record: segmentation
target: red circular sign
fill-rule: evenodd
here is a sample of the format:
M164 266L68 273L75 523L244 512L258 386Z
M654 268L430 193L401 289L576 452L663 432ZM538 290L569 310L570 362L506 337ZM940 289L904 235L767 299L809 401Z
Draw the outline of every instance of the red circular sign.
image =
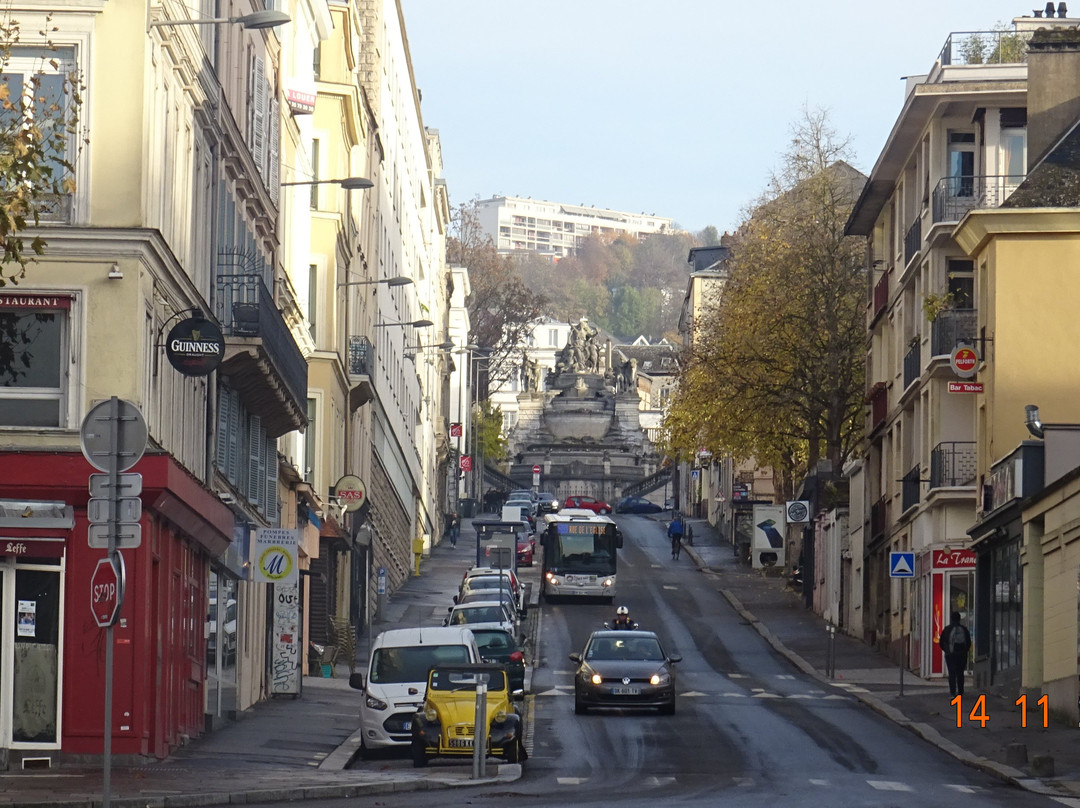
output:
M535 474L539 474L541 471L541 466L539 465L534 465L532 468L532 472Z
M108 558L100 559L91 578L91 606L95 621L99 627L108 627L114 624L119 610L121 598L121 584L116 568Z
M975 373L978 361L978 356L974 349L966 346L960 346L955 349L951 356L951 362L953 369L958 375L965 376L969 376Z

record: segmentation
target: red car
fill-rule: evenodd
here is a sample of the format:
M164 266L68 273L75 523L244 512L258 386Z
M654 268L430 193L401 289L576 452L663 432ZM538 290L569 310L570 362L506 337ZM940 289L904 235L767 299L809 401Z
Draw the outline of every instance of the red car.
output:
M577 508L590 510L598 514L608 514L612 512L611 506L605 502L589 496L569 496L565 498L562 508L567 509Z
M524 566L532 566L534 562L534 539L523 534L519 534L517 538L516 544L517 562L519 567Z

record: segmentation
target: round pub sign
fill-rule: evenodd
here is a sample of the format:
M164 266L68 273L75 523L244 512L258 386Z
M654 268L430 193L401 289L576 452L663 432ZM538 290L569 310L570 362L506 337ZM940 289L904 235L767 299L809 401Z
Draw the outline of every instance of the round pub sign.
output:
M165 344L167 358L172 366L181 373L188 376L206 376L216 369L224 357L225 343L221 330L212 322L200 317L192 317L177 323L171 330Z
M361 508L367 502L366 487L361 479L354 475L343 475L334 486L334 495L341 504L344 511L352 512Z
M962 378L970 378L974 376L976 372L978 361L978 356L974 349L966 345L959 345L952 353L950 357L950 363L953 370L956 375Z

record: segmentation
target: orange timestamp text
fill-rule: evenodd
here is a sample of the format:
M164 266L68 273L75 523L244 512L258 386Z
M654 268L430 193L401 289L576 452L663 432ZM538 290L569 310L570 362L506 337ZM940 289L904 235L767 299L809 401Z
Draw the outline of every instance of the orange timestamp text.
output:
M990 720L990 716L986 705L986 695L978 695L968 714L967 720L972 723L976 723L985 728ZM1020 709L1020 722L1021 728L1028 728L1028 704L1029 700L1027 695L1022 695L1014 702ZM1033 703L1036 708L1041 708L1042 722L1042 727L1046 729L1049 725L1049 698L1046 694ZM964 719L963 712L963 696L956 696L949 702L956 709L956 727L960 728Z

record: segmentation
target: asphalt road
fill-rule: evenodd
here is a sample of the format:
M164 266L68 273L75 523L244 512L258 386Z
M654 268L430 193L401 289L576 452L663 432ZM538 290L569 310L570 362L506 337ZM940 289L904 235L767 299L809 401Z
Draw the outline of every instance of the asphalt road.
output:
M582 648L589 633L614 615L608 604L574 603L542 604L538 628L537 663L532 682L533 718L523 779L508 787L465 787L444 795L446 803L527 806L770 806L828 805L833 806L1022 806L1075 804L1022 791L966 767L844 694L803 675L775 652L731 607L719 592L723 576L699 572L687 556L673 562L662 523L642 517L619 516L626 539L620 558L617 604L626 605L641 627L656 631L670 653L679 653L677 714L667 717L648 711L608 710L577 717L573 710L573 666L567 654ZM416 805L416 795L387 795L377 801L381 806ZM382 765L410 765L407 760L392 760Z

